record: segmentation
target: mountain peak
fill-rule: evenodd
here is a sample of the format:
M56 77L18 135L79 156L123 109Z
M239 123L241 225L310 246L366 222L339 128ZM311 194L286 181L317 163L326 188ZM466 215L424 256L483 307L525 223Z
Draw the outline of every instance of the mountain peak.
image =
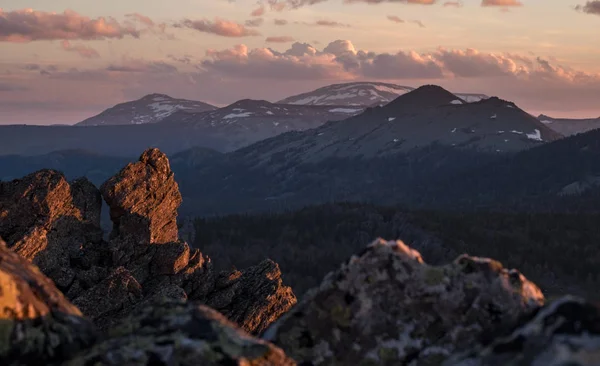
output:
M406 109L417 109L435 107L451 104L466 104L467 102L441 87L436 85L424 85L416 89L400 96L384 107L387 110L394 110L399 108Z
M171 100L176 99L168 95L164 94L157 93L154 93L146 95L143 97L139 99L142 100L154 100L159 98L162 100Z

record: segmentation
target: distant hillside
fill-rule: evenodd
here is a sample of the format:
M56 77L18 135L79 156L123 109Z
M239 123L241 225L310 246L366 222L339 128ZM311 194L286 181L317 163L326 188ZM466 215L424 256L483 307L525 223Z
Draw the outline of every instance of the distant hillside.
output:
M596 244L600 238L599 214L549 214L457 213L422 211L407 211L400 208L340 203L307 207L300 210L278 214L242 215L197 219L195 223L196 238L193 245L208 255L225 270L234 266L241 268L257 261L262 256L267 256L280 264L285 279L299 297L308 289L318 285L322 277L370 243L374 237L400 239L421 252L430 264L444 263L463 253L482 256L491 255L509 268L520 268L525 275L541 286L547 297L571 293L599 299L597 288L600 283L600 272L597 265Z
M178 99L162 94L149 94L140 99L119 104L81 122L75 125L83 126L122 125L134 125L141 124L156 123L161 121L178 111L185 111L200 112L214 110L216 107L203 102L183 99Z
M542 114L538 116L539 120L550 128L566 136L572 135L589 131L600 128L600 117L596 118L584 119L577 119L555 118L550 117Z
M207 164L185 173L181 182L182 191L189 201L183 203L182 210L188 214L217 214L243 212L276 211L297 208L304 205L334 201L397 202L420 202L415 190L437 180L458 180L471 170L488 165L516 152L525 150L562 137L511 103L494 98L474 103L466 103L444 89L433 86L425 86L404 95L383 107L370 108L361 114L343 121L331 122L312 130L286 133L254 144L225 155L213 164ZM202 208L195 202L203 202ZM426 198L434 200L436 196Z

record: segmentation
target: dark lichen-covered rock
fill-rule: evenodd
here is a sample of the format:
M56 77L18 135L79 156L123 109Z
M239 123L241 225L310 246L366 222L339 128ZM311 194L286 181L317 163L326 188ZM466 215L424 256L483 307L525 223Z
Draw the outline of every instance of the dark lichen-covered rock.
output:
M79 310L67 300L51 281L42 274L38 268L6 247L5 243L0 238L0 364L7 365L45 364L66 359L78 351L91 345L96 340L96 333L92 323L82 318Z
M119 319L123 312L140 302L143 298L141 286L133 276L124 267L119 267L109 276L93 287L83 293L73 301L86 316L92 319L99 328L103 329L109 326Z
M162 301L139 310L109 331L109 339L82 353L66 364L70 366L131 365L195 365L292 366L296 363L286 356L282 350L266 342L253 338L241 330L217 312L205 306L177 301Z
M243 272L235 271L230 273L224 272L217 278L215 290L206 301L206 304L218 310L228 318L238 324L245 330L253 334L260 334L271 324L295 305L297 300L290 287L283 285L279 266L271 260L265 260L258 265L250 268Z
M446 266L430 266L424 263L419 253L400 242L388 242L377 240L358 256L354 256L338 270L327 275L320 287L308 292L299 304L286 314L265 333L265 338L282 347L296 362L317 365L431 365L440 363L455 351L470 346L485 333L497 327L514 325L520 317L533 311L543 304L543 296L540 290L517 271L504 269L500 263L487 259L463 256Z
M524 321L507 335L494 338L489 344L476 347L469 351L448 359L444 366L498 366L505 365L526 366L530 365L557 366L596 366L600 364L600 307L596 304L592 304L581 299L568 296L552 302Z
M101 239L100 218L101 198L98 190L85 179L81 179L70 185L66 180L63 174L52 170L43 170L10 182L0 182L0 236L4 237L9 247L22 256L36 264L62 290L68 289L76 278L76 271L71 268L70 258L77 255Z
M103 184L100 189L105 200L110 208L110 215L113 222L113 238L119 237L124 245L144 245L152 243L160 244L178 241L177 219L177 209L182 202L182 198L166 155L154 148L146 150L141 156L138 162L129 164L118 173Z

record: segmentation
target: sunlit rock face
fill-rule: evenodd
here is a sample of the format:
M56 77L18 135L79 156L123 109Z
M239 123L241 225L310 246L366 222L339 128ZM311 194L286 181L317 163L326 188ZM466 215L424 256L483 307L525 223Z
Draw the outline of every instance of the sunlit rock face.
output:
M97 339L97 334L91 322L81 317L81 312L67 300L48 278L43 275L37 267L8 248L0 238L0 364L7 365L41 364L42 361L53 362L66 359L83 349L89 347Z
M486 333L498 328L515 325L520 317L532 312L543 304L544 298L539 288L517 271L505 269L495 260L464 256L445 266L432 266L425 264L419 253L399 241L391 242L377 240L361 253L327 276L319 287L309 292L300 303L264 333L265 337L281 347L299 363L305 362L316 365L359 364L363 365L438 364L455 352L470 347Z

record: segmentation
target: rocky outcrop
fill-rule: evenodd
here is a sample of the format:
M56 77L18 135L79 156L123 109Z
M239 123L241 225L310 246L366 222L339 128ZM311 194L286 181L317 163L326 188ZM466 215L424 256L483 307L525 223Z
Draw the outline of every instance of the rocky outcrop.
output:
M278 265L270 260L265 260L258 265L250 268L243 272L237 271L221 273L216 282L215 291L206 298L205 303L211 307L217 310L249 332L255 334L260 334L271 324L296 304L296 299L290 287L282 286L281 271Z
M47 363L67 359L79 351L92 345L97 335L92 323L82 318L79 310L69 302L50 280L41 273L37 267L6 247L5 243L0 238L0 365L14 365L41 364L42 359Z
M515 270L506 270L496 261L476 257L462 256L452 263L444 266L430 266L424 263L419 253L400 242L388 242L377 240L358 256L354 256L338 270L329 274L318 288L308 292L300 303L266 331L265 337L281 347L300 364L327 365L353 364L370 365L436 365L454 353L472 346L485 334L496 329L514 326L520 317L534 311L543 304L544 298L539 288Z
M149 301L114 326L101 338L92 323L83 317L78 308L69 302L47 277L28 261L6 247L0 238L0 364L5 365L158 365L223 365L292 366L296 363L286 356L282 350L266 342L253 338L217 312L205 306L179 301ZM112 309L117 308L128 295L140 288L122 267L102 283L116 301L98 298L90 299ZM131 285L127 288L118 287L118 283L127 282Z
M132 311L160 298L197 300L214 306L247 331L258 334L297 302L290 288L283 285L279 268L274 262L266 261L245 271L219 274L214 272L210 259L178 238L177 225L177 210L181 202L181 196L167 157L157 149L150 149L143 153L138 162L130 164L102 185L100 191L85 179L75 181L70 184L61 173L48 170L38 172L16 181L0 183L0 235L9 238L9 246L23 256L37 264L76 305L102 329L106 329ZM113 228L108 242L103 241L99 223L102 198L109 204Z
M494 337L487 345L480 345L462 354L453 356L445 362L443 366L489 366L512 365L533 365L556 366L566 365L579 366L595 366L600 364L600 307L596 304L592 304L581 299L567 296L547 305L517 327L507 335Z
M138 162L129 164L116 175L104 183L100 188L103 196L110 208L110 215L113 222L113 238L119 237L123 240L129 240L128 244L134 246L141 246L153 243L160 244L178 241L177 216L177 209L183 200L166 156L155 147L144 152Z
M253 338L239 329L219 313L205 306L178 301L163 301L137 311L109 332L109 339L84 352L66 364L70 366L129 365L215 365L290 366L297 364L287 357L282 350L266 342Z
M46 275L50 277L61 290L66 291L76 279L76 273L71 264L71 258L77 258L90 247L101 240L100 218L101 198L97 189L87 179L81 179L69 185L62 173L50 170L43 170L11 182L0 182L0 236L4 237L9 247L38 266Z

